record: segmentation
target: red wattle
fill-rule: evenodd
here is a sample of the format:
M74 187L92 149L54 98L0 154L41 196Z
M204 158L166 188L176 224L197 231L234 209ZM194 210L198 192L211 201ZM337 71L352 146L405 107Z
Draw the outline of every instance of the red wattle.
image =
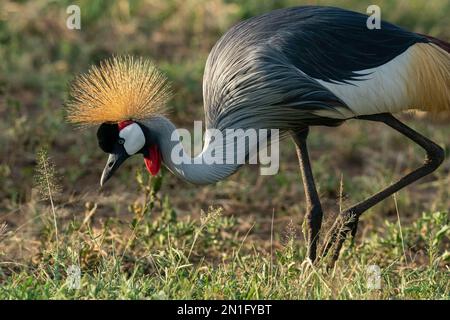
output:
M153 145L149 147L149 149L148 156L144 157L144 161L147 169L150 173L150 174L154 176L159 172L161 165L161 156L159 151L157 145Z

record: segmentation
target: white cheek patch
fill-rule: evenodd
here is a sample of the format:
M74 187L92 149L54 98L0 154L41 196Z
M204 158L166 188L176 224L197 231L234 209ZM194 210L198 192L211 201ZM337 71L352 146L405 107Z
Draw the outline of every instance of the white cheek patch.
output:
M124 139L124 148L128 155L133 155L143 148L145 144L145 137L143 132L139 125L135 123L133 123L120 130L119 136Z

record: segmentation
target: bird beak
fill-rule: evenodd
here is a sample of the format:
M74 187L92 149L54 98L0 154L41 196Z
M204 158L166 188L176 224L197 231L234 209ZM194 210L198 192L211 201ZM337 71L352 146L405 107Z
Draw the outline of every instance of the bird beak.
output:
M114 173L120 166L128 157L128 155L124 152L120 153L116 153L110 154L108 158L107 163L104 169L101 177L100 184L101 187L111 178Z

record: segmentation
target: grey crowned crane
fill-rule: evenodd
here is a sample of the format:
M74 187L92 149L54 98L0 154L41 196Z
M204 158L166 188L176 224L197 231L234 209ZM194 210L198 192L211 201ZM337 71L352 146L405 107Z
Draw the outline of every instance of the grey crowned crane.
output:
M381 29L367 29L367 15L332 7L305 6L277 10L239 23L230 29L214 46L206 62L203 84L203 92L206 128L224 131L229 128L278 129L282 137L291 136L296 146L306 195L308 256L313 261L330 253L334 264L349 231L354 237L361 214L387 197L437 169L444 159L444 153L442 148L396 119L392 114L413 109L435 113L450 112L450 45L444 41L408 31L387 22L381 22ZM127 158L135 154L143 154L148 171L154 176L163 164L178 177L194 184L211 184L228 177L239 169L240 164L209 164L190 161L176 163L170 158L173 148L182 148L179 136L173 134L176 128L164 114L165 107L170 91L165 78L148 59L115 56L75 79L67 105L69 121L81 125L99 125L97 135L100 148L110 156L101 178L101 184L105 183ZM402 134L422 147L427 155L423 165L374 195L340 213L325 238L324 244L318 253L317 247L323 214L311 168L307 145L309 126L338 126L348 119L356 119L367 121L381 122ZM195 159L201 158L214 144L206 135L203 150ZM249 153L245 147L238 152Z

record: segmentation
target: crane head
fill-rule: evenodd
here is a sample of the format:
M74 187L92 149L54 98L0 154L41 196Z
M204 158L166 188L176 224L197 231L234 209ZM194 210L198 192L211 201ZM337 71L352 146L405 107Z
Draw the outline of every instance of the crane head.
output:
M84 74L78 75L72 83L66 107L68 121L80 126L100 125L97 134L98 142L101 149L109 155L108 161L104 169L100 183L102 185L111 178L115 171L130 157L139 153L143 154L147 168L153 176L158 172L161 162L161 157L156 144L151 141L152 137L138 121L142 121L164 113L166 104L171 94L170 86L165 75L160 72L151 60L132 56L115 56L100 62L99 66L93 66Z
M109 154L107 162L101 177L100 184L102 186L109 180L120 166L130 157L137 154L142 154L147 168L152 175L156 175L160 169L161 161L160 153L156 144L151 142L147 139L143 129L139 123L129 120L115 124L105 123L101 124L97 132L97 137L99 146L104 152Z

